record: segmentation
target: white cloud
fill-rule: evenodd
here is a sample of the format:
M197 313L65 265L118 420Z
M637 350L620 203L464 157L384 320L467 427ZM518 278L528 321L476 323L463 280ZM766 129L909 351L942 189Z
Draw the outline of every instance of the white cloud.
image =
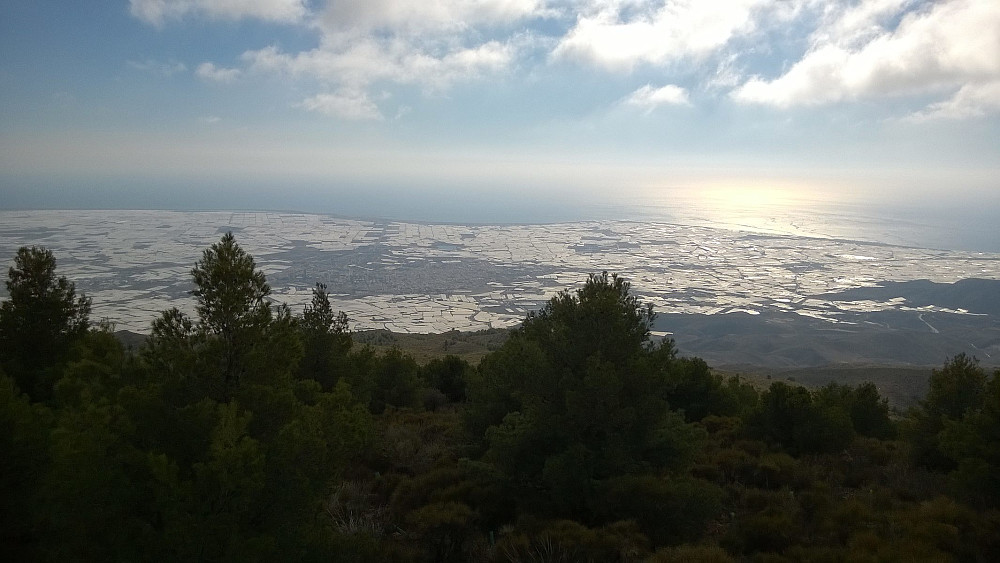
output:
M518 21L546 13L542 0L428 0L424 2L405 0L345 0L330 2L310 24L320 35L318 47L304 51L287 52L275 46L246 51L242 57L246 71L261 74L279 74L318 83L319 94L302 102L299 107L333 116L372 118L377 110L364 93L378 82L413 85L428 93L441 93L457 83L476 80L502 73L511 66L528 38L517 25ZM487 29L499 30L496 39L485 33Z
M412 107L405 105L401 105L397 110L394 120L399 120L403 118L407 115L412 112Z
M885 33L885 26L895 17L912 7L916 0L863 0L855 2L834 2L825 7L824 21L812 38L813 43L831 43L846 48L857 48Z
M990 84L1000 79L1000 1L990 0L562 0L159 0L130 0L132 15L156 26L181 18L250 19L294 23L318 36L315 47L287 51L277 46L251 46L235 69L204 61L194 73L207 81L232 82L248 73L291 77L310 93L297 107L334 116L381 116L373 89L399 85L414 86L426 94L438 94L464 82L487 79L528 67L540 68L544 61L566 61L610 71L656 71L661 83L673 82L714 96L726 91L736 102L786 108L892 97L919 97L927 106L913 118L988 114L997 110ZM621 102L651 110L665 104L690 104L687 90L670 84L659 89L647 84ZM129 64L167 74L185 66L159 67L152 62ZM802 53L781 65L787 53ZM763 68L783 69L762 74Z
M241 69L217 67L212 62L205 62L196 67L195 74L200 78L209 81L227 83L235 81L242 73Z
M318 79L326 83L360 89L380 80L419 85L430 91L441 91L458 81L473 79L504 70L514 58L514 46L493 41L469 48L459 48L440 54L425 52L402 40L382 40L367 38L352 42L342 48L323 47L294 54L284 53L274 46L244 53L243 58L251 71L284 73L297 77Z
M523 18L548 14L542 0L341 0L330 2L320 17L320 23L328 32L335 33L365 34L373 30L390 30L395 34L409 34L448 31L461 31L478 25L493 26L509 24Z
M709 90L730 90L739 84L743 79L743 71L739 66L739 55L736 53L729 53L719 61L713 74L707 78L704 84L705 88Z
M377 105L368 98L367 94L361 91L342 89L334 93L318 94L301 102L300 106L306 110L318 112L328 116L351 120L381 120L383 117Z
M623 101L625 104L639 107L645 109L647 113L651 112L656 108L663 105L690 105L687 91L683 88L676 85L667 85L657 88L647 85L639 88Z
M717 51L734 37L751 33L756 27L755 10L763 7L769 0L730 0L710 2L702 0L677 0L655 1L636 0L601 2L589 11L580 14L575 25L561 40L553 52L553 58L580 61L611 70L630 70L637 64L663 65L686 59L699 59Z
M199 121L205 124L212 125L221 122L221 118L217 116L204 116L200 118L199 117Z
M922 111L916 113L909 117L909 121L920 122L935 119L962 119L983 117L991 113L1000 113L1000 79L992 82L965 85L948 100L932 104Z
M212 19L236 20L250 18L279 23L295 23L303 20L308 13L306 0L130 0L130 13L135 17L151 25L160 27L170 20L178 20L190 15Z
M896 96L936 95L958 91L954 100L927 107L926 116L940 112L972 115L997 107L992 90L981 86L1000 79L1000 3L995 0L953 0L906 11L912 3L900 0L866 0L839 13L812 35L812 45L806 54L783 74L771 80L755 76L732 92L733 98L741 102L775 106L781 108ZM900 21L893 30L887 27L897 17Z

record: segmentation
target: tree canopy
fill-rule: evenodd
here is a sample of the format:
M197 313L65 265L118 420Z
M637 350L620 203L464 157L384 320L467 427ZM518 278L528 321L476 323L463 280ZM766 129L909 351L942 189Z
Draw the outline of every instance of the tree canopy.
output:
M697 433L666 403L667 377L674 354L670 341L654 348L648 340L653 308L641 305L624 279L604 274L591 276L580 290L555 296L538 314L529 315L520 328L514 330L502 348L481 363L479 385L470 392L469 419L472 432L483 432L488 459L527 491L542 488L566 507L565 516L581 510L593 493L593 483L620 475L682 467L689 459Z
M975 360L959 355L934 372L925 402L909 413L891 412L874 384L810 389L787 382L724 378L700 359L679 357L672 341L650 340L653 311L633 295L627 280L609 274L592 275L578 291L561 293L529 317L476 366L454 355L421 364L403 350L353 346L347 318L333 309L326 286L318 283L301 316L269 302L267 280L229 233L205 252L194 268L196 315L190 318L175 308L162 312L140 350L125 349L105 325L87 328L88 302L54 272L54 260L45 249L22 249L10 274L11 300L0 305L3 324L51 302L60 312L35 328L49 357L11 359L21 351L0 350L0 540L9 559L95 561L145 560L192 561L620 561L996 561L1000 555L1000 370L988 375ZM5 373L31 362L42 371ZM24 372L36 395L20 384Z
M6 285L10 299L0 304L0 364L7 373L14 378L20 388L36 400L47 400L51 395L55 375L46 371L64 359L72 343L88 330L91 299L76 293L74 283L56 274L56 259L48 249L33 246L20 248L14 258L14 266L9 267Z
M241 365L249 348L271 320L271 305L266 299L271 292L263 273L257 269L253 258L238 245L232 232L227 232L220 241L204 251L201 260L197 262L191 272L196 288L191 292L197 299L197 311L200 327L205 331L219 336L224 346L224 378L227 383L237 382L246 366Z
M933 370L929 382L928 394L914 411L907 427L907 432L913 445L911 454L916 462L922 465L943 469L952 469L956 466L954 460L942 451L939 441L945 428L950 424L963 419L967 413L975 413L982 406L986 391L987 374L976 359L962 353L945 362L942 368Z

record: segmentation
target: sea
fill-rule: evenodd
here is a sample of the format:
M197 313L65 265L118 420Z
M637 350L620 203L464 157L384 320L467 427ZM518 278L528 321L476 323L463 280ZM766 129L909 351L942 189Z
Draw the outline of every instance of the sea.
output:
M18 246L37 244L54 249L61 271L94 300L95 315L130 331L145 332L158 313L172 306L193 313L189 271L203 250L230 229L266 270L276 300L301 310L316 282L328 283L335 292L335 305L348 312L358 329L383 328L404 332L434 332L511 327L558 292L578 286L591 273L609 269L630 277L637 292L663 312L719 314L789 308L800 314L826 315L810 304L819 294L886 282L922 279L948 283L974 277L1000 280L1000 207L995 196L983 197L978 205L962 198L888 200L884 197L830 197L785 190L693 190L657 188L598 191L548 190L395 189L378 187L300 190L217 188L159 190L109 186L56 194L42 190L0 202L0 251L9 266Z

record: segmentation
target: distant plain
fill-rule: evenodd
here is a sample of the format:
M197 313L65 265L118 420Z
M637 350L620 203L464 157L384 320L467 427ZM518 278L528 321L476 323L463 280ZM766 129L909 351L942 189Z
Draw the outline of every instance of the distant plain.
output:
M773 202L711 214L696 204L676 205L670 222L651 205L637 210L632 220L613 219L527 224L476 224L411 222L302 213L99 210L0 211L0 252L10 260L18 246L37 244L53 249L61 271L94 299L94 315L127 330L143 334L160 311L175 306L189 313L193 308L189 271L204 250L229 229L255 258L273 287L273 299L301 312L316 282L327 283L334 296L334 306L347 312L355 330L381 329L396 333L438 333L510 328L558 292L580 286L589 274L606 270L627 276L637 294L660 313L655 335L675 337L682 352L698 355L719 366L759 365L780 370L834 364L939 365L947 357L964 351L992 364L1000 357L1000 330L995 305L1000 288L1000 254L974 250L920 247L915 224L803 209ZM950 231L928 229L925 235Z

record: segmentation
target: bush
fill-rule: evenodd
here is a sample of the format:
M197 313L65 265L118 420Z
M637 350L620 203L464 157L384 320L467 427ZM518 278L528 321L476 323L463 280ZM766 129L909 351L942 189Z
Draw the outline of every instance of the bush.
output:
M468 362L454 355L449 355L444 358L437 358L433 359L420 369L420 377L431 387L441 392L450 402L460 402L466 399L466 384L472 376L473 368Z
M672 479L650 475L635 475L612 479L603 485L596 512L604 521L634 520L655 546L674 545L687 541L694 541L703 534L708 523L720 514L722 493L720 488L708 482L689 478Z
M748 427L751 433L779 444L794 455L813 453L840 451L850 443L854 436L854 431L849 414L841 405L815 399L810 391L801 387L793 387L781 382L774 382L762 396L757 408L748 418Z

